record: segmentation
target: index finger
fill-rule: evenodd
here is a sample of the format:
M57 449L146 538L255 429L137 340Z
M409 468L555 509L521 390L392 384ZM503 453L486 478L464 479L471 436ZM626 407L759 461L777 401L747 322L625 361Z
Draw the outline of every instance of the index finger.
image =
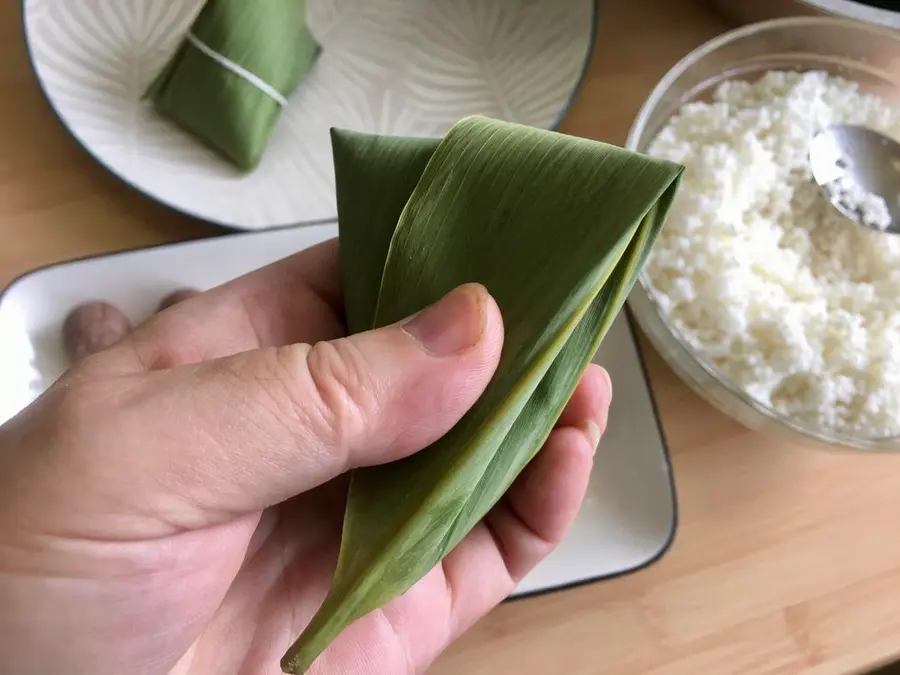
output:
M344 334L338 239L332 239L311 247L186 300L150 318L125 339L105 353L96 363L106 370L124 374L170 368L230 356L243 351L267 347L332 339Z

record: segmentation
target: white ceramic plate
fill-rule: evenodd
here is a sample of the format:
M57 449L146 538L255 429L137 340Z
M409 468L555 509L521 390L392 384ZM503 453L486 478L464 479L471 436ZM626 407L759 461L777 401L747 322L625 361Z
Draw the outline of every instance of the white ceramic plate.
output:
M254 230L330 219L336 216L329 127L337 127L380 134L439 137L464 115L480 114L543 128L556 127L580 82L593 45L595 0L309 0L309 24L324 49L319 61L290 100L259 168L246 176L153 112L141 96L183 37L205 0L22 0L25 35L34 69L44 93L63 124L98 161L139 191L182 212L226 227Z
M13 283L0 297L0 424L26 406L61 374L65 366L60 337L61 322L72 307L89 299L104 299L117 305L134 323L146 318L165 294L185 286L206 289L338 234L336 224L323 224L263 232L232 235L70 262L31 272ZM573 531L563 545L519 586L518 596L570 586L635 570L655 561L668 547L675 531L675 496L667 453L629 320L622 313L595 358L608 369L616 386L607 433L598 451L591 488Z

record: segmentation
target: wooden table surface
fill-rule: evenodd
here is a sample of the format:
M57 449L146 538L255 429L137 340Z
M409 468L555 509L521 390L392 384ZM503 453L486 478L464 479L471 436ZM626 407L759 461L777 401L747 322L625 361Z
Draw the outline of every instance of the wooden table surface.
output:
M819 453L780 443L742 429L694 397L650 351L649 368L673 458L681 519L674 545L661 561L645 570L623 578L501 606L447 653L432 671L437 675L558 674L649 675L709 675L781 673L842 674L860 672L900 652L900 458ZM32 79L19 31L19 2L0 3L0 239L0 287L28 269L75 257L217 234L214 230L147 201L94 164L57 123ZM563 126L566 132L622 144L638 108L658 78L681 56L728 26L697 0L601 0L598 45L585 86Z

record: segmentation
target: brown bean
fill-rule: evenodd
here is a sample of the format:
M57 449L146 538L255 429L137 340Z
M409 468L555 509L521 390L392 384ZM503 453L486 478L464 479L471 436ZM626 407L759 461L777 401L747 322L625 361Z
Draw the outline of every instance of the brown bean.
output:
M71 311L63 323L62 334L64 350L71 363L75 363L86 357L113 346L126 336L133 329L128 319L116 306L102 301L92 301L81 304Z
M162 300L158 307L157 311L160 312L190 298L200 295L200 291L189 288L184 288L171 293Z

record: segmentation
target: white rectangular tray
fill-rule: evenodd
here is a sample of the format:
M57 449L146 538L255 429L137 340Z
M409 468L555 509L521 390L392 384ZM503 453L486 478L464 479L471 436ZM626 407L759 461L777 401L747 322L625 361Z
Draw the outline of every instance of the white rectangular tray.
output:
M0 424L26 406L61 374L65 365L60 338L61 321L74 305L90 299L102 299L114 303L136 323L153 312L156 304L166 293L181 287L209 288L338 234L336 224L328 223L179 243L63 263L29 273L12 283L0 296ZM676 525L675 495L668 456L638 350L627 315L621 313L594 359L609 370L615 388L608 428L597 454L590 490L573 530L560 548L520 584L516 597L577 585L632 571L650 564L665 552L672 540Z

